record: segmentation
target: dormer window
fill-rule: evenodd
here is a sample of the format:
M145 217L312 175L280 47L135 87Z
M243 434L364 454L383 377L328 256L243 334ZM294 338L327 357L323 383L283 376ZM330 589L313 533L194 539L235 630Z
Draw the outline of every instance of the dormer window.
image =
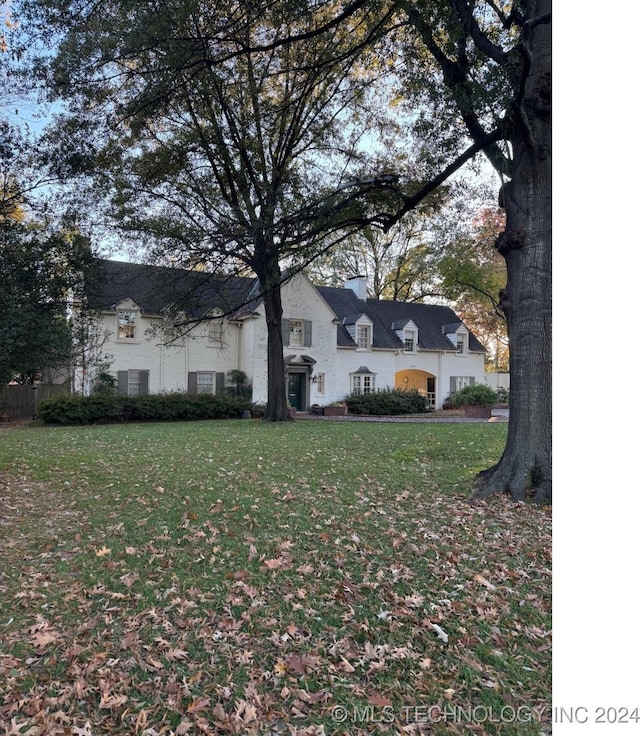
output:
M415 353L415 331L405 329L404 334L404 351L410 353Z
M140 341L143 327L140 321L140 315L141 311L139 306L129 298L127 298L112 306L116 313L116 342L136 343Z
M469 330L460 322L447 324L442 326L442 332L453 346L457 356L464 356L468 355L469 347Z
M372 349L373 339L373 321L364 313L357 313L344 318L342 323L348 332L350 337L355 345L357 350L368 351Z
M369 350L371 346L371 327L368 325L357 325L356 334L357 332L357 340L356 340L358 349Z
M130 340L135 340L136 336L136 320L137 314L135 311L125 310L119 310L118 312L117 339L125 341Z
M408 353L416 353L418 342L418 329L415 323L410 319L403 319L401 320L397 320L392 323L392 328L399 339L402 343L403 352Z

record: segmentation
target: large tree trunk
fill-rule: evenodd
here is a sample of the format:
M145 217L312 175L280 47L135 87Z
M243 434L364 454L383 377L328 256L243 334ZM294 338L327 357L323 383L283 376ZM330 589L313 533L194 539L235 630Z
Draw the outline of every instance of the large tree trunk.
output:
M507 263L507 285L503 295L502 306L506 314L510 348L510 367L511 377L509 426L506 447L498 464L480 474L481 485L478 496L486 496L495 492L508 492L515 500L524 501L531 492L537 502L551 502L551 154L550 88L551 84L551 31L549 23L542 23L533 29L528 44L532 54L522 109L525 115L515 115L511 140L513 153L513 177L504 190L504 204L507 218L506 227L497 244ZM550 1L531 2L531 13L538 16L550 11Z
M287 406L282 328L281 272L276 258L267 260L255 270L264 293L264 301L267 330L267 345L268 397L264 420L273 422L286 421L290 419Z

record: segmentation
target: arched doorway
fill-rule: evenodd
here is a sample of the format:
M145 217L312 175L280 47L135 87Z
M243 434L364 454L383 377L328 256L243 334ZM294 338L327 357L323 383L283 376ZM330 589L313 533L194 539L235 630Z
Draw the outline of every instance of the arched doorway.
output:
M432 374L423 370L413 369L407 369L396 372L395 377L395 387L401 389L409 390L414 389L425 395L431 408L435 410L436 384L435 386L436 377Z

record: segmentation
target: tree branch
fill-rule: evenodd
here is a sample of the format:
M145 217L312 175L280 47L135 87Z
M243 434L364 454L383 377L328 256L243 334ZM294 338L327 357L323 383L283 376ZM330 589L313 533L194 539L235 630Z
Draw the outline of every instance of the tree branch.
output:
M414 208L423 200L440 186L465 163L487 147L502 139L504 134L503 126L500 126L490 133L485 135L484 139L476 142L444 169L435 177L426 183L414 194L410 196L401 196L405 204L393 215L382 214L375 219L382 224L382 228L386 233L394 225L407 213Z

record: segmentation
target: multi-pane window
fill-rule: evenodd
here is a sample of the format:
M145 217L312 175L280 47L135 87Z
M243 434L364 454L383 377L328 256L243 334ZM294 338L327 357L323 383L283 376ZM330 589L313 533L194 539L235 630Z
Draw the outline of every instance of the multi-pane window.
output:
M405 330L404 335L404 351L412 353L415 352L415 331L411 330Z
M375 391L375 375L371 374L362 374L361 373L352 375L352 392L356 394L370 393Z
M117 372L117 389L119 394L133 396L146 395L149 391L149 370L124 370Z
M316 377L316 390L317 394L321 395L325 395L325 373L318 373Z
M294 347L303 347L305 343L304 340L304 321L296 319L289 319L289 346Z
M137 370L129 370L128 373L128 379L127 394L130 396L137 396L141 394L141 372Z
M223 321L215 321L210 323L208 333L208 341L209 345L218 346L222 345L223 341Z
M288 347L300 348L301 347L310 347L312 343L312 323L310 320L298 319L287 319L282 320L283 344Z
M455 391L458 391L467 386L471 385L472 377L466 376L454 376L455 384Z
M117 340L131 340L135 339L135 335L136 311L118 311L118 319Z
M371 342L371 330L370 326L366 325L358 325L356 332L356 341L358 349L369 349Z
M462 355L467 354L467 347L468 343L466 334L458 334L456 337L456 350L457 354Z
M214 394L214 372L197 372L196 383L196 393L201 394Z

